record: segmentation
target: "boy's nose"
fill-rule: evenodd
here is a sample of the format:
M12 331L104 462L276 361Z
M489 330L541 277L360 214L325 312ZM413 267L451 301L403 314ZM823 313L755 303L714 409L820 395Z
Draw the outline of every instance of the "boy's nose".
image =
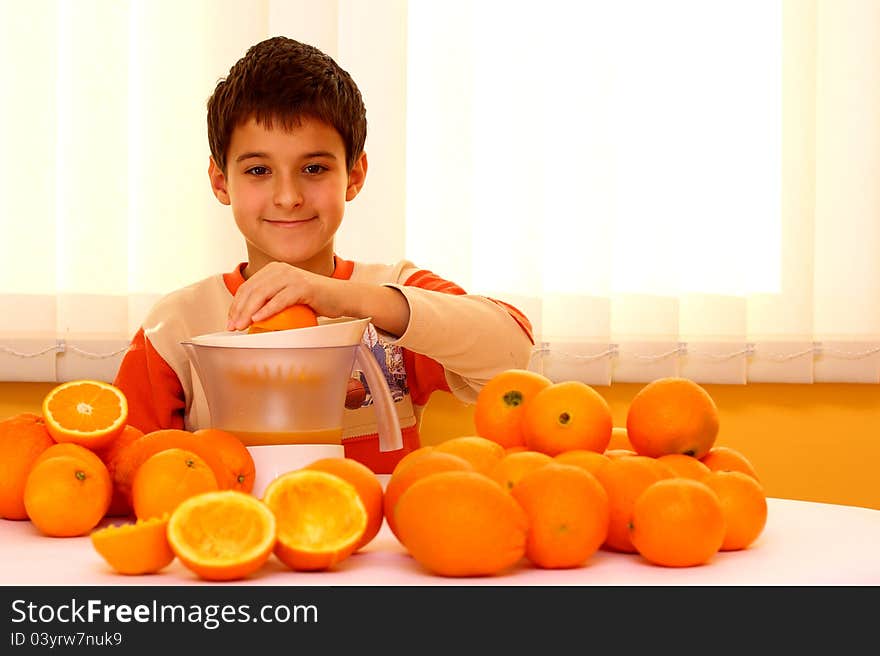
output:
M282 176L277 176L274 192L274 202L277 207L296 207L302 204L302 195L298 185L292 177Z

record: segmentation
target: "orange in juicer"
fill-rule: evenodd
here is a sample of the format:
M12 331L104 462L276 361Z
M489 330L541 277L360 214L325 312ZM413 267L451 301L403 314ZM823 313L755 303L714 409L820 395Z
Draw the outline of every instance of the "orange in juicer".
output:
M318 325L317 316L315 312L310 306L303 304L295 304L265 319L253 322L248 329L249 334L316 326Z

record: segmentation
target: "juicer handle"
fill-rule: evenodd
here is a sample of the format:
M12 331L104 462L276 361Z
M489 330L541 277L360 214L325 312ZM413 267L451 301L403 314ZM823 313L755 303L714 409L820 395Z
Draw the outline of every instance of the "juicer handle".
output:
M398 417L387 382L372 353L362 342L357 349L356 361L364 373L371 392L377 419L380 452L395 451L403 448L402 436Z

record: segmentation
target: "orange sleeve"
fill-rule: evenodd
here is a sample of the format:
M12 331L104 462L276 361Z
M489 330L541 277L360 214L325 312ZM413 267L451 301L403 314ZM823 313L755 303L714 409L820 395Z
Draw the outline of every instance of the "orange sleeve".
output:
M141 328L134 337L117 373L114 384L123 391L127 399L129 407L128 423L145 433L160 429L169 428L184 429L185 398L183 388L175 372L153 347Z
M450 391L443 366L435 360L427 356L404 349L404 361L413 402L417 405L425 405L434 390ZM404 282L404 286L413 286L428 290L457 295L466 295L466 291L456 284L440 277L428 270L420 270L413 274ZM517 308L496 299L490 299L506 310L522 329L534 345L531 322Z

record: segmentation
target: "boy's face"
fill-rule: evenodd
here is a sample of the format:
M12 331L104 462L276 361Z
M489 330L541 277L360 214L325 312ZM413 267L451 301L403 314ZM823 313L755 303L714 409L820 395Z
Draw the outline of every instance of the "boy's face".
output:
M330 275L333 269L333 240L343 218L345 202L353 199L362 187L366 172L366 155L362 155L349 175L346 169L345 148L341 137L334 128L318 120L303 117L299 125L289 132L275 126L270 130L251 119L233 129L227 156L227 170L225 175L211 158L209 171L213 192L221 203L231 206L236 223L246 240L249 262L246 275L250 275L272 261L282 261L313 272Z

